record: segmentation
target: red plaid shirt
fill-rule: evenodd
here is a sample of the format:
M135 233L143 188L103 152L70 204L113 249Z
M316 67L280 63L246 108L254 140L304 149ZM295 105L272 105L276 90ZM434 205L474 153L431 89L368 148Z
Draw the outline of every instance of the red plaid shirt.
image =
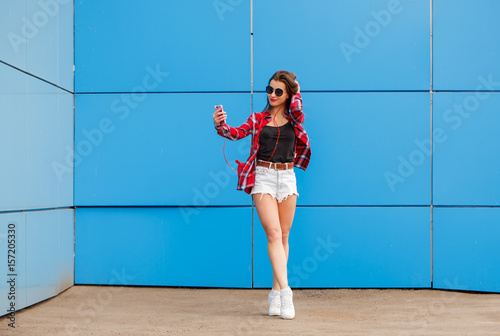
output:
M239 163L238 172L238 181L237 190L243 190L249 194L255 182L255 170L259 148L259 137L262 127L268 124L271 119L271 112L265 111L266 112L254 113L248 118L245 123L238 127L232 127L224 123L216 127L217 133L222 136L231 140L238 140L252 134L251 148L249 158L243 163ZM292 97L289 111L284 111L284 117L291 122L296 134L294 167L306 170L310 160L311 151L308 136L302 125L304 121L304 115L302 111L302 99L300 93L298 93Z

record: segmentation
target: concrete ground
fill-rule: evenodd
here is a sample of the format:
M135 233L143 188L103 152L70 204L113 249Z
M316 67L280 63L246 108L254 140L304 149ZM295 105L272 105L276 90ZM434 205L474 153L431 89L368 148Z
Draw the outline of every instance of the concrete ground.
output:
M72 335L303 335L369 335L380 336L435 335L500 335L500 294L487 294L433 290L365 289L294 289L295 320L283 320L279 317L267 317L267 289L213 289L191 288L100 286L80 286L74 286L57 296L17 312L15 316L16 329L8 328L8 316L0 317L0 335L49 335L53 336Z

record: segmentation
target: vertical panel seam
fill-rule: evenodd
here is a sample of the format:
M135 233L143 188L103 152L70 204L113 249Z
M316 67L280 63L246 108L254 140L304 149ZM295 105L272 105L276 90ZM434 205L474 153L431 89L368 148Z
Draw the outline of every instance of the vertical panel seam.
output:
M250 65L251 78L250 76L251 86L251 90L250 94L251 100L251 112L253 115L253 92L254 94L253 87L254 89L253 82L253 0L250 0L250 56L251 60ZM251 199L251 257L251 288L254 288L254 203L252 197Z
M28 278L29 274L28 273L28 245L27 241L29 240L27 239L28 233L28 215L26 212L24 215L24 222L25 242L25 249L24 247L25 255L25 307L29 306L28 305Z
M73 2L73 63L73 106L73 153L77 152L76 151L76 92L75 70L76 68L76 10L76 5L74 0ZM72 184L73 188L72 193L72 206L75 210L75 194L76 196L75 189L75 155L73 155L73 160L72 171L73 179Z
M61 231L60 222L60 212L59 210L55 210L57 214L57 243L58 241L57 256L57 296L61 291L61 272L62 274L60 262L61 264L61 238L60 229Z
M28 154L29 144L28 140L29 122L28 118L29 116L28 112L29 106L29 102L28 81L28 75L24 76L25 84L25 115L26 119L25 130L26 145L25 156L26 160L25 164L26 168L25 179L26 183L25 190L26 194L25 201L25 209L28 209L28 202L29 198L28 194L29 190L28 183L28 172L29 174L28 167Z
M431 166L430 173L430 195L431 199L430 206L430 258L431 284L431 288L433 288L433 243L434 245L433 236L433 153L433 112L433 4L432 0L430 0L430 141L431 145L430 152L430 162Z

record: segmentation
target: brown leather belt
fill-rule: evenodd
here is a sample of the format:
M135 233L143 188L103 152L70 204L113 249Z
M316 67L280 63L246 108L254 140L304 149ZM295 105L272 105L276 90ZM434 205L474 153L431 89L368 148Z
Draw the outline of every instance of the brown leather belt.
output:
M294 164L293 162L283 163L276 163L270 162L258 161L257 164L257 166L261 166L263 167L276 169L280 170L291 169L293 168Z

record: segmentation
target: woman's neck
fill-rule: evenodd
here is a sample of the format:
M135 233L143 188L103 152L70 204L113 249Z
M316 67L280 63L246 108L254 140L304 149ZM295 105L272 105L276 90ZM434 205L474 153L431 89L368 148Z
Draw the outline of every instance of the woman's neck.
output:
M284 114L284 104L277 106L270 107L269 111L272 117L273 116L277 113L279 113L278 116Z

